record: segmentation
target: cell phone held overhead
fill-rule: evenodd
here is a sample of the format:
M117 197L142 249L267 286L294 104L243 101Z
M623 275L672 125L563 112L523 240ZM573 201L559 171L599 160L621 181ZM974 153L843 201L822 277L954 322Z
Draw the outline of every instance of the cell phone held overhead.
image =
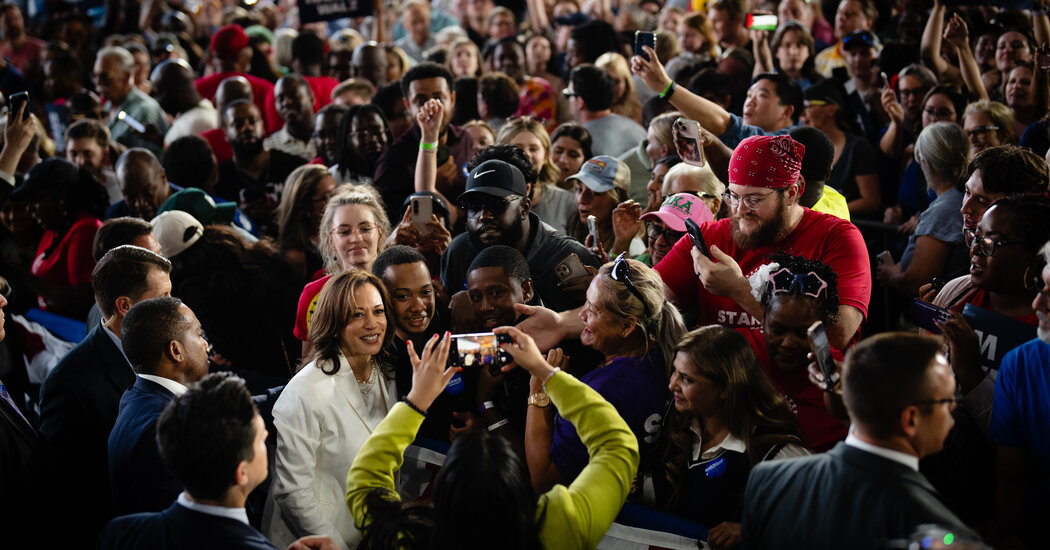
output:
M636 31L635 34L634 51L634 55L642 57L647 61L651 60L649 56L642 47L647 46L655 51L655 33L643 31Z
M700 123L694 120L683 118L679 118L674 122L673 129L673 136L676 150L679 156L685 163L701 167L705 165L705 160L703 148L700 139Z

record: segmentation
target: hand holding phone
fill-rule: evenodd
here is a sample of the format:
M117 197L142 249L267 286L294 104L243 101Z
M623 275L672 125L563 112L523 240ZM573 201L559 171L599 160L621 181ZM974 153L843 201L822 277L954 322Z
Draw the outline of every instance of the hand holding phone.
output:
M433 214L433 197L429 196L418 196L411 199L409 207L411 211L410 219L412 223L419 231L421 237L428 235L431 229L427 225Z
M807 335L810 343L812 354L815 359L824 379L825 386L824 391L832 393L835 385L834 376L837 371L837 367L831 353L831 348L826 334L826 330L821 321L817 321L808 328Z
M599 242L599 238L596 223L596 217L593 215L588 215L587 219L588 229L588 233L592 239L591 244L592 247L597 247Z
M699 226L696 222L691 219L687 218L685 220L686 229L693 243L694 247L702 253L705 257L710 258L711 256Z
M13 113L17 113L24 105L24 109L22 112L22 120L28 119L30 115L30 110L28 106L28 93L24 91L12 94L9 98L9 110Z
M497 374L501 368L512 361L509 353L501 349L501 345L511 343L511 337L506 334L496 334L489 332L451 335L448 364L452 366L459 366L465 368L487 366L492 374Z
M679 157L688 164L703 167L705 163L704 151L700 139L700 124L694 120L683 118L677 118L672 127L675 147Z
M636 31L635 34L634 51L634 55L642 57L647 61L651 60L647 52L645 52L643 46L647 46L655 51L655 33L643 31Z

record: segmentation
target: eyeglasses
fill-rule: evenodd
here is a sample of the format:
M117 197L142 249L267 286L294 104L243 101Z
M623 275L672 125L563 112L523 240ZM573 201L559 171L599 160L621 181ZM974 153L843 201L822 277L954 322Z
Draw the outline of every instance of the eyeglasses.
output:
M999 126L979 126L968 130L965 130L967 135L971 137L982 135L999 130Z
M376 230L376 226L367 224L356 227L348 226L340 226L331 232L342 238L346 238L356 233L365 236L372 234Z
M666 244L672 245L678 241L685 233L681 231L676 231L665 226L662 228L655 222L649 221L645 223L646 227L646 234L649 239L656 240L662 235Z
M1001 247L1020 245L1025 243L1020 242L998 241L989 236L975 237L970 246L971 254L990 257L994 255L997 249Z
M967 249L971 248L974 239L976 235L976 229L972 228L963 228L964 236L964 243Z
M728 204L731 209L735 209L742 202L747 209L754 211L758 210L763 202L768 198L778 193L779 191L772 192L760 197L755 195L740 196L731 191L726 191L723 195L723 200Z
M911 404L918 406L925 405L930 405L934 406L942 404L950 404L950 408L954 410L957 399L954 397L948 397L950 398L929 399L916 401Z
M568 88L564 88L566 89L563 89L562 93L566 98L578 97L578 94Z
M952 110L947 108L924 108L924 113L932 117L944 118L953 117L956 113Z
M629 292L639 299L643 307L643 312L647 318L649 314L649 310L645 300L629 278L630 266L623 252L618 255L614 263L610 275L613 280L625 284Z
M460 201L459 206L467 212L468 217L476 217L480 215L483 210L488 212L494 216L501 216L513 202L521 198L519 195L511 198L502 198L492 197L488 199L472 198Z
M814 99L812 100L806 100L803 104L804 108L819 106L825 106L829 104L829 101L821 100Z

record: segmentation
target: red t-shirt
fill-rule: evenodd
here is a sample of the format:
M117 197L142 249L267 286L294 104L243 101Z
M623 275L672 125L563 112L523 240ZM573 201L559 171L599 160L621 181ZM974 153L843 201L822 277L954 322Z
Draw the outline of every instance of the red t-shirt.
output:
M32 275L49 282L71 286L91 283L91 275L96 263L92 253L94 239L102 221L84 212L61 239L57 247L44 257L44 252L51 247L58 235L52 230L45 231L39 243L31 269ZM39 297L38 302L41 309L61 314L70 313L56 310L54 305L45 301L43 297Z
M233 153L232 148L226 138L223 128L218 128L205 131L200 136L207 141L216 157L218 164L233 157Z
M805 369L789 372L773 367L767 351L764 335L761 329L749 328L737 328L736 330L745 336L754 350L765 373L771 379L778 390L791 400L793 410L811 448L817 452L825 452L847 436L848 429L828 412L824 403L823 390L810 383ZM842 361L842 353L832 348L833 356Z
M317 77L303 76L309 85L314 98L314 113L316 113L322 108L331 102L331 92L340 82L330 77L323 76ZM274 94L270 94L267 98L265 110L266 123L271 133L281 129L284 125L284 122L277 111Z
M230 76L241 76L249 80L253 93L253 102L266 120L266 100L272 101L273 91L273 84L268 81L249 74L229 72L221 72L199 78L195 82L195 86L199 94L204 98L214 103L217 89L221 82ZM267 125L267 136L281 127L272 128Z
M856 307L866 319L872 286L871 271L866 246L859 230L851 223L834 216L805 209L802 219L791 234L774 244L754 249L740 249L731 236L731 222L729 218L703 224L701 230L707 244L716 246L737 262L745 276L749 276L768 260L768 255L779 251L820 261L830 266L837 273L840 305ZM696 304L699 325L720 324L732 327L760 327L761 319L754 318L733 300L712 294L703 287L696 276L690 251L693 245L689 238L683 236L655 268L674 295L674 304L686 310L690 304Z
M299 300L297 308L295 324L293 331L294 336L303 341L309 340L309 323L316 307L317 298L323 286L331 277L331 275L324 275L324 276L305 285Z

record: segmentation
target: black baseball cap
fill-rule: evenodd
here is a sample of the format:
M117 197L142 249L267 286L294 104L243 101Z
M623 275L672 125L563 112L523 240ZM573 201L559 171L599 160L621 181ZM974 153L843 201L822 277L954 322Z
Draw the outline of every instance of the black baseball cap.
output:
M518 169L509 163L495 159L491 159L480 164L469 174L465 186L465 191L457 198L457 202L461 202L470 195L479 193L503 198L508 196L515 195L525 196L528 192L524 177Z
M46 191L55 191L71 185L76 185L79 180L79 168L74 164L63 158L50 158L31 167L22 184L12 191L11 198L18 200L34 200Z
M859 47L880 48L880 43L875 34L867 30L859 30L851 33L843 38L843 49L848 50Z

